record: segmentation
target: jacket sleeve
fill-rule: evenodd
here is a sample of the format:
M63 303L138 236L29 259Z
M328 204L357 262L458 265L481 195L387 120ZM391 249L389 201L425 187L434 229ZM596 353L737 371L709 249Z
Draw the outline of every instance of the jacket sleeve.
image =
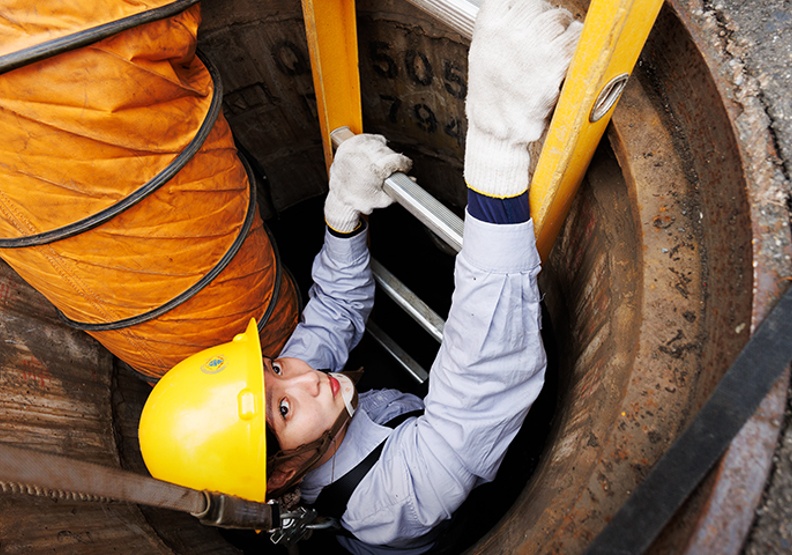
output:
M452 515L475 486L494 478L506 452L543 385L546 360L540 333L541 324L540 297L536 280L540 267L531 220L520 224L498 225L479 221L468 215L465 223L464 246L456 261L453 303L445 328L443 342L432 368L424 415L397 428L389 438L379 461L354 492L343 518L344 525L363 542L376 545L406 546Z
M367 247L365 231L350 237L339 237L326 230L323 247L314 260L312 268L313 284L309 292L309 298L297 327L280 354L281 357L293 357L301 359L317 369L340 370L347 361L349 352L360 340L365 329L365 324L372 309L375 287L370 267L370 255Z

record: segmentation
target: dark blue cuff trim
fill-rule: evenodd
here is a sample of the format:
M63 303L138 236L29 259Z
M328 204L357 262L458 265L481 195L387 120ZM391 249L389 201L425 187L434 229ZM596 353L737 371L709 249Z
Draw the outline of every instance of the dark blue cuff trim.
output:
M350 238L355 236L363 232L367 227L367 223L362 217L359 221L358 225L353 231L346 233L339 232L328 226L326 226L330 234L336 237L343 238Z
M504 199L489 197L468 189L468 211L470 215L481 221L497 224L511 224L527 222L530 218L528 191L518 196Z

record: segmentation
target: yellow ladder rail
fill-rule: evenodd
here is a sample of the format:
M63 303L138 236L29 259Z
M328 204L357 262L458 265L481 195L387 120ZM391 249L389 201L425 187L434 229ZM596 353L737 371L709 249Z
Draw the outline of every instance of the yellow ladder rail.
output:
M333 150L330 134L334 129L345 126L355 133L362 133L362 121L356 21L354 0L301 0L311 63L326 164L328 171L333 159Z
M598 144L612 115L614 107L637 60L664 0L592 0L587 13L579 43L569 69L533 176L529 195L531 212L536 228L538 250L543 260L547 259Z

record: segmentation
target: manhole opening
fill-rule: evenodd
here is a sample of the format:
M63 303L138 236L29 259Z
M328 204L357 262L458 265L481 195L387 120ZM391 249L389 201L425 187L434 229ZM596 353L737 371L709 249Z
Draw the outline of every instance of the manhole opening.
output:
M472 545L492 528L512 505L531 477L545 448L556 407L558 381L550 320L546 311L543 317L545 341L549 362L545 387L508 452L495 481L477 488L457 513L449 533L460 542L460 549ZM448 314L453 286L453 256L442 250L423 227L400 207L394 206L376 213L370 218L371 248L373 256L443 317ZM285 263L293 274L305 300L310 282L310 263L321 246L323 230L322 198L306 200L283 212L276 221L269 222ZM365 367L366 372L359 385L362 391L381 388L393 388L423 396L427 393L427 384L420 385L409 377L375 341L366 335L350 357L349 368ZM439 346L386 296L378 293L371 318L428 370ZM231 532L224 534L230 542L247 553L259 553L268 542L264 535ZM338 546L329 534L316 533L310 540L300 543L300 553L330 553Z

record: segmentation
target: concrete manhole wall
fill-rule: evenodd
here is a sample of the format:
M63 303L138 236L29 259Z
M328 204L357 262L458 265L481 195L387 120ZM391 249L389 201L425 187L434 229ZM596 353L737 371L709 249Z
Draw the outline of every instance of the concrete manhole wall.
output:
M729 18L729 10L685 0L673 0L665 6L589 172L541 280L559 352L560 392L550 439L536 473L501 522L473 548L473 552L577 553L593 538L697 410L757 324L770 309L790 273L789 187L783 149L789 128L769 121L777 104L788 102L751 73L751 55L762 43L761 28L741 38L739 25ZM135 418L147 390L123 371L112 373L113 359L87 336L63 328L46 302L3 266L0 281L2 321L0 426L13 443L142 471L135 451ZM201 47L220 66L225 93L224 110L239 141L266 170L272 188L261 200L268 216L325 191L325 177L308 56L299 3L295 0L205 2ZM467 41L400 1L357 1L365 129L383 134L414 158L418 181L458 213L465 204L461 168L464 143ZM216 534L186 517L124 506L102 506L3 495L0 499L0 552L155 552L212 553L236 551ZM739 552L762 493L786 397L785 383L780 384L719 466L654 546L655 552ZM582 17L585 1L565 4Z

